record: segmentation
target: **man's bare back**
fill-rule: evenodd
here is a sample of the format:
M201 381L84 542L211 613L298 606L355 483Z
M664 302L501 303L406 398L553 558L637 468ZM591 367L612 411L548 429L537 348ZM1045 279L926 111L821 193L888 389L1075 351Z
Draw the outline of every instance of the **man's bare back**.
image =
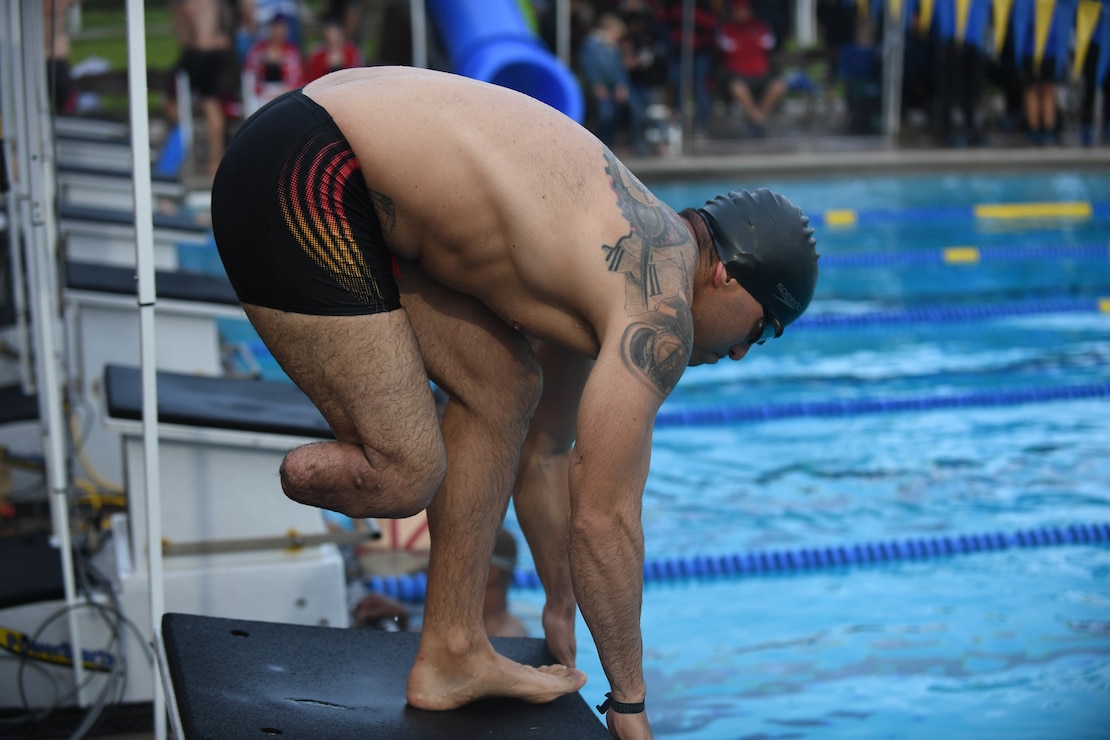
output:
M618 201L620 192L670 213L672 223L661 223L656 213L641 229L669 229L676 244L694 254L694 241L670 209L655 199L593 136L560 113L514 91L435 72L406 68L370 68L338 72L305 87L305 94L327 109L352 146L371 191L387 196L396 212L378 212L391 250L405 258L418 260L429 277L477 298L510 325L528 334L595 356L605 326L624 315L624 281L619 270L605 270L606 250L630 235L628 210Z
M228 21L224 16L225 10L220 0L182 0L176 9L183 14L184 26L178 32L184 35L180 40L183 46L204 51L226 49L231 41L227 29Z

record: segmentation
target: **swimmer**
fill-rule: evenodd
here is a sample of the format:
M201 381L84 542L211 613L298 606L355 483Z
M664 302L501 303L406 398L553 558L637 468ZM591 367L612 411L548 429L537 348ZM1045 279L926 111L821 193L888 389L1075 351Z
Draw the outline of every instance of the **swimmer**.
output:
M545 522L556 540L541 557L565 559L565 566L537 566L538 572L566 571L567 580L544 588L568 590L592 633L609 684L608 725L615 738L650 737L639 625L644 547L640 513L655 414L688 366L742 359L753 345L778 337L809 305L817 281L817 255L807 218L783 196L764 190L733 192L678 214L658 199L586 129L542 102L505 88L427 69L377 67L337 71L272 101L242 125L226 151L212 189L212 222L219 253L245 312L276 360L326 418L336 438L290 450L279 469L283 490L292 500L358 517L409 517L427 506L431 545L423 629L406 690L409 704L427 710L449 710L487 696L543 703L580 690L586 680L565 644L565 631L544 634L561 663L534 669L494 652L483 623L483 597L494 541L509 502L523 444L544 390L574 398L574 448L569 454L567 518ZM532 341L543 343L588 372L544 379ZM428 380L451 397L440 424Z

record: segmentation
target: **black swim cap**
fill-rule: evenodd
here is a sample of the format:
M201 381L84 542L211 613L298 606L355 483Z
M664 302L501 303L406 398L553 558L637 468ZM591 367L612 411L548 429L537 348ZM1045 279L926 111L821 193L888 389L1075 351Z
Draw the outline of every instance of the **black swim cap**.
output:
M762 305L765 311L785 327L799 317L809 305L815 288L818 274L816 243L807 217L785 197L763 188L753 191L736 191L716 197L697 210L707 225L719 257L729 274Z

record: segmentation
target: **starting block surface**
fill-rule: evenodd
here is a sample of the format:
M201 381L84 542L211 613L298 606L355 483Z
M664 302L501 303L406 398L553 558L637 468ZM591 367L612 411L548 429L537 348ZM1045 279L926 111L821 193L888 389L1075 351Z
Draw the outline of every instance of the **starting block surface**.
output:
M450 712L428 712L408 706L405 697L406 680L418 650L419 634L307 626L168 613L162 619L162 636L166 664L182 729L187 740L280 736L284 739L366 739L488 738L581 739L609 737L607 730L580 694L566 695L549 704L535 705L513 700L483 700ZM519 662L536 666L554 663L541 638L493 638L493 644L499 653Z

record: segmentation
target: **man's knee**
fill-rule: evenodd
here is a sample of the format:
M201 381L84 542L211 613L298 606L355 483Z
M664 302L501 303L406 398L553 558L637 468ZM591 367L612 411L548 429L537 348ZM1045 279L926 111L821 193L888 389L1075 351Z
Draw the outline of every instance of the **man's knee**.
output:
M446 452L440 439L438 446L434 445L426 451L411 455L394 472L390 477L394 478L394 495L389 497L391 504L390 509L378 515L387 518L405 518L414 515L427 508L445 480L447 471L447 459Z

